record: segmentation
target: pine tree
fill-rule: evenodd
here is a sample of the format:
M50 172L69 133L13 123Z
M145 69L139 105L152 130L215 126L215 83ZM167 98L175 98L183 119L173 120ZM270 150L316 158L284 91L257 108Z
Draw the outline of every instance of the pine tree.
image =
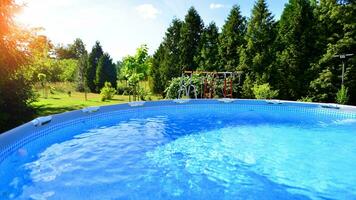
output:
M201 70L214 71L218 71L220 70L219 65L219 35L218 28L214 22L211 22L204 30L201 38L200 51L198 54L195 58L196 63L198 64L198 68Z
M183 69L186 70L195 70L198 66L198 64L194 61L194 57L198 54L200 41L203 28L203 22L197 11L196 11L194 7L191 7L188 11L187 15L185 16L185 20L181 28L181 32L180 35L181 39L179 43L180 51L181 49L180 56L181 64Z
M221 61L220 62L220 66L222 66L225 70L230 71L235 71L239 64L239 53L242 47L245 43L244 37L246 30L246 20L241 14L239 6L235 5L232 9L222 29L222 33L221 33L219 38L220 44L219 52Z
M86 74L86 81L90 90L93 92L99 92L96 89L95 81L97 68L99 61L99 60L102 56L104 54L101 46L98 40L93 47L88 59L88 66Z
M248 81L243 84L250 84L242 87L248 91L243 91L244 97L251 98L253 95L251 89L253 86L253 84L258 84L269 83L274 82L274 77L270 77L274 75L273 71L272 64L275 59L274 44L275 39L276 35L275 30L275 23L272 15L269 11L265 0L258 0L254 6L252 11L252 15L247 28L246 39L247 43L246 47L240 55L240 64L239 69L243 71L247 79L247 76L249 80L255 80L254 82Z
M161 44L154 54L152 59L152 63L150 71L150 75L152 79L151 86L150 84L151 89L155 94L159 94L163 95L163 93L165 89L165 85L163 79L164 78L162 72L161 73L162 67L162 65L165 54L165 50L163 44Z
M105 82L110 82L111 84L111 86L116 87L116 68L112 61L112 60L109 54L105 53L100 57L96 71L95 85L97 91L101 91L99 90L104 87Z
M86 74L88 66L88 55L85 51L85 53L83 53L79 59L78 64L78 68L77 85L77 90L81 92L86 91L87 87L88 87L86 81Z
M72 43L74 44L71 44L69 48L71 52L72 52L75 57L73 58L77 59L80 59L84 54L88 54L87 53L84 42L79 38L78 38Z
M333 57L338 54L351 53L356 52L356 30L352 27L356 27L355 17L356 15L356 4L351 2L334 0L320 0L315 9L315 14L317 18L316 22L317 34L318 38L317 43L318 50L320 50L320 58L313 66L313 71L315 80L310 84L309 96L318 101L332 101L336 95L337 88L341 88L341 78L334 78L330 80L329 84L323 83L324 90L315 90L315 84L311 84L323 79L325 70L330 72L335 77L340 77L342 67L340 59ZM350 88L350 103L355 105L356 101L356 59L355 57L345 60L346 64L345 79L345 85ZM324 96L328 96L327 100L321 99Z
M283 98L294 100L306 95L308 90L308 86L312 78L310 71L310 63L313 63L316 59L315 39L314 18L313 11L309 1L307 0L290 0L286 6L279 22L279 27L277 39L279 50L277 54L277 60L278 72L284 73L280 77L278 89L280 90L280 97Z

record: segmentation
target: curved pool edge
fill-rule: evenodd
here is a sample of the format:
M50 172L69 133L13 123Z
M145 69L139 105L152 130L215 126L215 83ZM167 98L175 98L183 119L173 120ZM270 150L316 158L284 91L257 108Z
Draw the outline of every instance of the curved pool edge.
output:
M136 109L144 107L174 106L192 104L229 104L252 105L265 105L279 107L291 107L314 108L321 108L334 113L347 113L356 116L356 107L343 105L322 103L313 103L278 100L263 100L241 99L186 99L182 100L164 100L156 101L136 102L132 102L121 104L108 105L95 107L90 107L93 109L83 109L65 112L63 113L51 115L50 122L43 125L34 126L33 120L15 128L0 134L0 163L10 154L17 150L22 145L26 144L26 139L30 140L32 135L43 132L57 126L66 125L65 123L73 121L73 122L77 119L108 113L115 111Z

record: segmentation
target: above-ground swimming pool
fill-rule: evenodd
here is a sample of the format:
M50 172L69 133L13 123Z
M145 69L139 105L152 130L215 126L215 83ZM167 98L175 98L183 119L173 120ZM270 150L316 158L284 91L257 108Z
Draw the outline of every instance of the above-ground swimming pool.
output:
M0 199L61 199L65 200L86 199L262 199L356 199L356 109L352 107L279 101L225 100L177 100L177 101L139 102L73 111L48 118L31 122L0 135Z

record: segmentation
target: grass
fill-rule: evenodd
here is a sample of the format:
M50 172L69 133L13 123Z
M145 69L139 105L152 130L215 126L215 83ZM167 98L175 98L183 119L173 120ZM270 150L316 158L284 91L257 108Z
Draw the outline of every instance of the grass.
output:
M79 109L90 106L96 106L116 104L125 103L129 102L129 96L121 95L115 95L113 99L105 101L101 101L100 94L90 93L87 94L88 99L86 102L84 94L85 93L75 92L71 84L69 83L56 83L51 85L52 89L53 87L54 94L48 94L48 98L45 98L41 89L35 88L40 96L37 102L34 102L33 105L35 107L38 116L43 116L55 114L74 110ZM156 96L151 96L152 100L156 100L159 98ZM69 96L67 91L71 91L71 95Z

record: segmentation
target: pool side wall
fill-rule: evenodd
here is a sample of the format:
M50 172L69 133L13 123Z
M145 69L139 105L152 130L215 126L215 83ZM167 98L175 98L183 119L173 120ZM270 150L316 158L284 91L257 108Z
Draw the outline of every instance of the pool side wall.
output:
M332 104L295 102L294 101L264 100L234 99L215 99L211 100L201 99L197 100L193 99L187 100L166 100L142 102L134 102L123 104L101 106L98 111L90 113L86 113L82 110L78 110L52 115L52 120L47 124L40 126L35 126L31 121L20 126L1 134L0 135L0 163L10 154L22 147L24 145L32 140L45 135L45 133L68 125L78 123L77 119L86 118L91 116L95 117L107 113L120 110L128 110L146 107L175 106L190 104L214 104L223 103L247 105L266 105L278 107L289 107L312 108L322 108L328 111L345 113L356 117L356 107Z

